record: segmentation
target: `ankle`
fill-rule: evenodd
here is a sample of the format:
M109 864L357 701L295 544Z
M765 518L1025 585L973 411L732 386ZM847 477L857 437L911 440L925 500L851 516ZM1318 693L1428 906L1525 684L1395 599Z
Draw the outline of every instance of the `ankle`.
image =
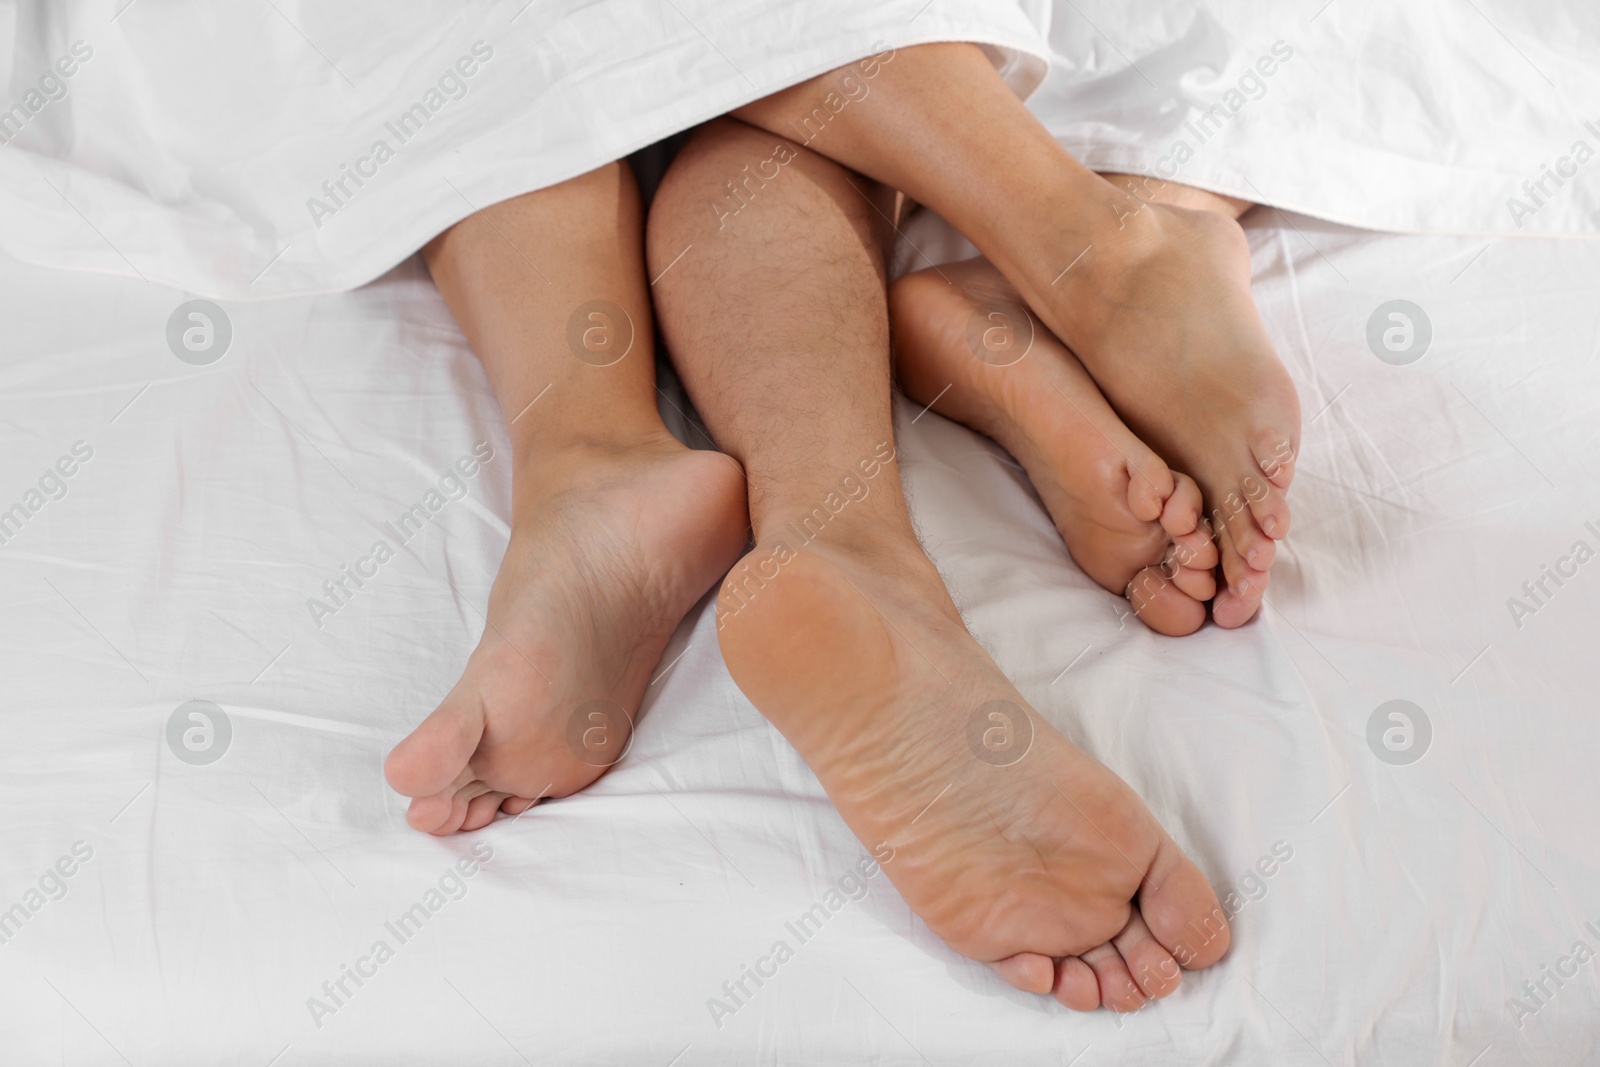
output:
M1155 295L1150 290L1152 275L1167 270L1174 256L1182 256L1184 245L1211 242L1221 228L1239 229L1234 219L1216 212L1192 210L1134 199L1102 180L1104 192L1095 228L1070 257L1065 250L1054 253L1057 259L1070 259L1046 278L1044 270L1027 273L1029 305L1058 321L1062 316L1049 314L1048 308L1072 307L1071 319L1049 323L1068 348L1079 349L1111 324L1111 320L1129 306L1147 302ZM1047 269L1053 262L1041 254L1031 261Z
M638 469L642 465L666 459L687 449L660 424L655 427L601 434L571 434L558 437L546 435L514 437L512 445L513 477L513 511L518 512L564 490L595 485L619 474Z
M1118 172L1101 173L1103 179L1141 201L1194 210L1212 211L1236 220L1253 205L1250 201L1228 196L1185 184L1156 177Z
M833 545L874 545L886 539L891 543L915 538L903 494L894 444L884 440L875 449L863 450L863 458L853 465L839 466L836 475L780 485L765 484L753 479L749 494L752 528L758 542L784 541L796 549L814 542Z

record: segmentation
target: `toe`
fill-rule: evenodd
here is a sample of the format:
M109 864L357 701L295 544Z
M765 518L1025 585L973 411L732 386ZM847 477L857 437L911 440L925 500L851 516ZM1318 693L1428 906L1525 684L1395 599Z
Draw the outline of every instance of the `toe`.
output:
M1269 577L1268 572L1255 570L1249 567L1234 549L1230 529L1224 526L1219 528L1218 548L1226 587L1216 597L1212 605L1212 619L1225 628L1235 628L1247 622L1258 611Z
M1258 438L1254 445L1253 452L1258 465L1264 476L1278 489L1287 489L1293 480L1298 450L1298 440L1269 432Z
M492 791L486 782L472 778L469 770L463 770L464 783L459 781L451 789L431 797L414 800L407 820L416 828L437 836L447 836L463 829L470 815L474 801Z
M1151 934L1139 911L1135 909L1123 931L1111 942L1121 955L1130 973L1144 995L1150 998L1161 998L1176 990L1181 981L1181 969L1170 954Z
M1215 893L1203 874L1165 834L1138 894L1138 909L1144 923L1157 942L1183 967L1191 969L1206 967L1220 959L1230 944L1231 932Z
M1275 557L1276 544L1259 526L1248 502L1240 492L1233 491L1225 494L1213 503L1212 521L1219 537L1225 534L1231 541L1234 550L1251 569L1264 571L1269 570ZM1265 484L1256 478L1256 485Z
M492 791L475 797L469 802L464 819L460 827L460 831L473 831L491 823L502 804L508 797L507 793Z
M1106 943L1081 955L1081 960L1090 967L1097 978L1101 1004L1114 1012L1131 1012L1144 1005L1146 999L1134 981L1123 958L1113 945Z
M1252 474L1244 479L1244 494L1251 515L1264 533L1274 540L1281 540L1288 534L1290 522L1290 511L1285 492L1265 479Z
M408 808L407 821L414 829L427 833L433 833L447 824L451 817L456 795L453 790L446 790L428 796L413 798Z
M1050 993L1055 983L1055 969L1051 957L1024 951L990 965L1011 985L1020 990L1033 993Z
M1186 593L1158 567L1146 567L1130 582L1126 594L1135 615L1155 632L1170 636L1184 636L1197 630L1205 623L1206 613L1205 602Z
M1173 558L1181 567L1208 570L1218 565L1219 558L1218 551L1209 522L1202 521L1194 530L1174 537L1173 543L1174 547Z
M470 769L463 766L455 777L442 789L427 795L414 797L408 808L407 821L415 829L432 834L451 833L464 815L466 805L474 794L467 792L465 796L460 795L472 785L474 777Z
M1251 620L1259 611L1266 582L1266 575L1259 572L1250 572L1248 577L1240 581L1237 589L1231 586L1221 591L1212 602L1212 617L1219 627L1227 629L1238 628Z
M513 816L521 814L539 802L534 798L508 796L501 805L501 810L507 814Z
M1209 568L1204 569L1185 567L1178 567L1171 580L1178 589L1188 596L1200 602L1211 601L1217 594L1217 586L1213 570Z
M464 676L444 701L390 752L385 762L385 776L391 787L401 794L416 798L430 797L443 791L459 778L476 751L484 730L483 704Z
M1198 486L1188 475L1177 473L1172 476L1174 481L1173 491L1164 502L1159 517L1163 529L1175 539L1196 532L1203 513L1203 498Z
M1100 1004L1100 993L1098 979L1092 968L1080 958L1075 956L1063 959L1057 967L1053 996L1065 1006L1075 1011L1086 1012L1095 1010Z
M430 796L414 798L408 808L407 821L415 829L438 836L446 836L455 832L462 824L466 816L470 800L456 791L444 791Z
M1150 522L1163 518L1178 484L1173 473L1156 455L1135 438L1132 443L1138 445L1137 452L1130 446L1127 460L1128 476L1128 506L1133 515L1141 521Z

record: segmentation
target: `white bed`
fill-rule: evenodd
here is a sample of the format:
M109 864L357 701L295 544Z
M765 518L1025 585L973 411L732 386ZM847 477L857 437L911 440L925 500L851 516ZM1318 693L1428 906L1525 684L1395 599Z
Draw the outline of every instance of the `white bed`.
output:
M1241 891L1232 953L1169 999L1130 1018L1079 1014L1010 989L930 936L880 874L804 945L786 927L864 856L801 761L730 682L707 610L688 619L672 644L629 755L589 791L449 841L413 833L379 773L383 753L443 695L464 664L507 532L508 476L500 420L480 369L415 260L355 292L228 306L234 339L221 361L196 367L173 358L164 330L185 294L136 281L0 263L0 508L10 508L64 454L74 474L0 549L0 909L23 906L0 931L0 1060L8 1064L992 1064L1582 1064L1600 1061L1597 965L1572 958L1574 941L1600 946L1600 829L1594 663L1600 628L1600 562L1588 562L1519 620L1506 604L1581 539L1599 548L1600 242L1372 236L1266 210L1249 218L1260 304L1301 392L1307 425L1289 538L1262 618L1240 631L1156 638L1074 568L1019 473L991 444L902 402L902 458L922 533L976 632L1039 710L1128 779L1216 883ZM497 455L340 612L316 625L306 602L480 440ZM1434 338L1420 362L1394 367L1368 350L1368 316L1395 297L1424 307ZM1421 761L1393 766L1368 747L1368 719L1395 698L1424 708L1433 736ZM167 738L173 712L191 699L214 702L232 725L222 758L205 765ZM707 1004L782 938L797 950L733 1015L715 1020ZM440 906L402 941L388 925L416 904ZM371 974L332 999L347 964Z

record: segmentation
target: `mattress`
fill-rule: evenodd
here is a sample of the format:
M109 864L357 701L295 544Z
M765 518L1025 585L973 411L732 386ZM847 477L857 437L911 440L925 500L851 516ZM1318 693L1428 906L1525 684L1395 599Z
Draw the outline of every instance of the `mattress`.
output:
M1138 1014L1079 1014L1022 992L942 946L870 864L802 761L737 690L721 661L709 603L686 619L663 657L630 753L591 789L447 840L412 832L380 773L383 754L447 692L472 649L507 532L509 468L502 422L480 368L415 258L357 291L225 306L203 360L179 344L189 295L131 279L0 263L0 604L0 1059L9 1064L990 1064L1578 1064L1600 1062L1600 829L1594 665L1600 631L1599 242L1368 234L1266 209L1247 217L1262 314L1299 388L1306 419L1294 514L1262 616L1239 631L1154 636L1075 568L1017 466L990 442L901 400L897 411L905 480L921 534L976 634L1039 711L1129 781L1222 891L1235 928L1229 956ZM309 606L393 523L435 490L443 502L335 614ZM669 382L661 406L700 445Z

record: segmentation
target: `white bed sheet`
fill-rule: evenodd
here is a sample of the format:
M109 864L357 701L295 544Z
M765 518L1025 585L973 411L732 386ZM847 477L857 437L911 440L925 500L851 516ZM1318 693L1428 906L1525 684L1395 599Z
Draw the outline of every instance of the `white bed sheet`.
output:
M508 475L501 424L482 373L415 260L356 292L232 306L233 348L215 365L190 367L167 351L164 326L184 295L136 281L0 264L0 509L12 505L80 440L94 452L0 551L0 909L25 906L0 951L0 1061L22 1064L990 1064L1587 1064L1600 1058L1600 994L1592 961L1536 1006L1520 988L1600 938L1595 642L1600 634L1600 561L1586 564L1518 628L1506 601L1580 539L1600 548L1597 474L1600 243L1374 236L1268 213L1250 221L1259 302L1302 394L1306 424L1292 530L1262 618L1240 631L1152 636L1074 568L1021 476L993 445L902 402L902 459L920 528L976 632L1039 710L1125 776L1218 885L1248 891L1227 959L1136 1017L1082 1016L1010 989L933 938L880 875L803 945L786 928L864 855L800 759L738 692L721 663L709 610L688 620L669 648L630 755L590 790L475 834L440 841L410 831L380 775L383 753L447 691L472 647L507 529ZM353 600L318 630L305 603L480 440L496 455ZM1365 324L1377 304L1401 296L1425 307L1435 339L1420 363L1391 367L1367 349ZM1419 763L1392 767L1368 750L1368 717L1392 698L1425 708L1434 737ZM233 725L225 755L207 766L180 761L165 736L174 709L195 698L217 703ZM719 1028L707 1003L782 938L796 954ZM403 944L388 927L478 847L492 854ZM322 989L383 939L394 953L336 1005ZM1244 875L1277 848L1270 878Z

